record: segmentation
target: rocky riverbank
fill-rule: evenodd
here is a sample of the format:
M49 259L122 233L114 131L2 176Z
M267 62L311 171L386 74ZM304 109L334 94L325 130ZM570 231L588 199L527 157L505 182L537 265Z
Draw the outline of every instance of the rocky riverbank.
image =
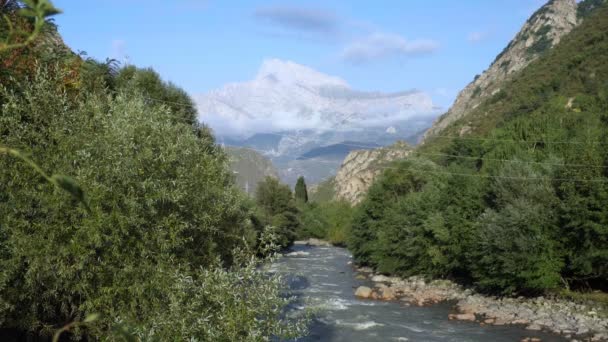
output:
M567 300L546 298L501 298L484 296L476 293L470 289L466 289L448 280L436 280L428 283L422 277L412 277L405 279L375 274L370 268L356 268L359 277L369 279L374 283L373 287L362 286L356 289L355 295L360 298L382 300L401 301L405 306L413 305L422 306L435 304L440 302L451 301L455 303L454 312L449 314L448 319L477 322L481 324L502 325L524 325L529 331L541 330L563 335L572 341L608 341L608 318L598 316L598 310L588 305L578 304Z

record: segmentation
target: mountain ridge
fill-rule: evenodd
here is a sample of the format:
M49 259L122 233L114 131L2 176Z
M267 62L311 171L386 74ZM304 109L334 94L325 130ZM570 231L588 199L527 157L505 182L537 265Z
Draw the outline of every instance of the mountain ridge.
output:
M461 90L453 104L446 113L436 119L430 129L425 132L422 142L422 145L432 137L438 135L448 126L455 121L467 115L468 111L475 109L480 103L499 92L502 84L554 46L580 22L577 13L577 4L575 0L551 0L536 11L524 24L520 30L504 49L481 75L477 75L474 80Z

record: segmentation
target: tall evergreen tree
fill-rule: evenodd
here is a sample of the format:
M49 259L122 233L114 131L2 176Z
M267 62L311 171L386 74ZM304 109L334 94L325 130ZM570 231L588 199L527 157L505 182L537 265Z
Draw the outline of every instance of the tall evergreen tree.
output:
M307 203L308 201L307 187L303 176L300 176L297 181L295 188L295 196L296 200L302 203Z

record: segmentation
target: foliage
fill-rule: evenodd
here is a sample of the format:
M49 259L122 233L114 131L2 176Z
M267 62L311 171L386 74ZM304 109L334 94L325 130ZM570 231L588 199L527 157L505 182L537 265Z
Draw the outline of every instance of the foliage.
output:
M283 319L282 309L289 300L281 295L281 279L263 272L252 255L272 253L265 241L275 235L260 228L251 206L235 188L226 157L207 128L196 123L193 103L181 89L163 82L153 70L121 69L111 60L101 63L91 60L73 64L74 56L51 55L56 62L41 69L39 61L46 53L38 46L12 46L22 61L34 61L21 71L4 62L1 76L9 81L0 83L0 142L12 148L2 147L0 152L22 159L0 158L0 264L0 327L50 335L62 325L56 336L68 330L73 338L100 339L134 338L156 340L267 340L272 337L292 337L301 332L301 327ZM86 206L80 209L50 190L54 186L63 189ZM69 173L74 178L44 173L48 168Z
M6 8L1 9L7 12L3 14L4 23L8 27L2 27L1 31L3 38L0 42L0 51L25 47L35 41L42 32L48 18L54 15L61 13L58 9L54 7L50 1L46 0L21 0L23 7L15 2L6 4ZM16 28L10 15L17 13L20 17L26 19L32 26L31 30L27 30L17 26Z
M173 340L187 340L194 336L200 341L265 341L270 336L286 339L297 337L305 333L304 321L282 320L283 308L292 300L281 295L285 285L279 276L270 277L259 270L258 259L247 259L240 265L227 270L218 265L212 268L201 269L191 277L180 272L159 270L159 277L171 279L171 287L165 309L154 311L145 323L132 328L133 334L143 341L152 340L162 341Z
M477 219L478 231L474 246L474 256L472 264L473 274L479 287L484 290L509 294L514 291L532 293L537 293L557 287L560 281L560 272L564 264L558 234L558 218L556 208L559 201L551 184L547 181L540 180L532 183L525 183L508 177L521 177L547 179L554 176L550 167L548 168L535 170L527 164L512 164L503 166L498 174L500 178L493 179L490 185L490 192L494 204L493 208L489 208Z
M357 262L375 267L382 272L402 275L421 274L431 277L451 277L475 285L480 290L497 294L536 294L562 287L606 290L608 278L608 159L608 82L608 65L604 56L608 55L608 6L597 6L579 26L552 48L502 86L500 91L418 149L419 155L432 161L414 157L385 171L355 212L349 243ZM460 134L466 125L468 133L464 136Z
M349 235L353 213L353 209L349 203L345 201L333 201L320 204L312 202L300 206L301 216L301 228L297 234L299 239L316 238L326 240L335 245L344 246Z
M315 188L311 187L309 195L309 200L313 202L321 203L325 203L333 200L335 193L335 181L333 177L330 178L321 182L314 187Z
M258 216L263 226L269 225L276 228L279 239L278 244L282 247L288 247L294 240L296 235L296 231L300 229L299 211L296 205L295 200L289 186L282 184L274 177L267 176L263 181L258 184L256 191L256 203L258 207L259 214Z
M179 122L191 125L197 125L196 107L193 101L185 91L171 83L164 82L160 77L160 75L150 68L144 69L139 69L133 66L127 66L119 71L116 77L116 88L129 90L142 93L147 103L157 105L163 105L170 109L175 115L175 119Z
M295 186L295 199L301 203L307 203L308 201L308 196L307 187L305 182L304 177L300 176L297 180L297 182Z
M590 15L599 7L605 4L606 4L606 0L582 0L584 1L580 1L577 5L577 16L579 19L583 19Z

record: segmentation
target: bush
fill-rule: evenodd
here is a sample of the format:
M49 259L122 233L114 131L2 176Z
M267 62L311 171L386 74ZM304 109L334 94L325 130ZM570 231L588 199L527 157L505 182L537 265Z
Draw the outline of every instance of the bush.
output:
M525 200L517 200L512 204L508 204L498 212L489 209L481 218L479 222L479 232L475 252L477 256L473 268L477 286L482 290L494 293L509 294L516 292L527 294L537 294L557 287L560 282L560 271L563 266L563 262L558 253L558 247L553 236L546 231L552 226L553 222L546 222L552 218L544 214L546 209L543 205Z
M345 246L348 237L350 233L351 222L352 222L353 209L349 203L345 201L333 201L320 204L313 202L305 205L301 205L301 228L298 232L298 239L316 238L327 240L333 244L341 246Z

